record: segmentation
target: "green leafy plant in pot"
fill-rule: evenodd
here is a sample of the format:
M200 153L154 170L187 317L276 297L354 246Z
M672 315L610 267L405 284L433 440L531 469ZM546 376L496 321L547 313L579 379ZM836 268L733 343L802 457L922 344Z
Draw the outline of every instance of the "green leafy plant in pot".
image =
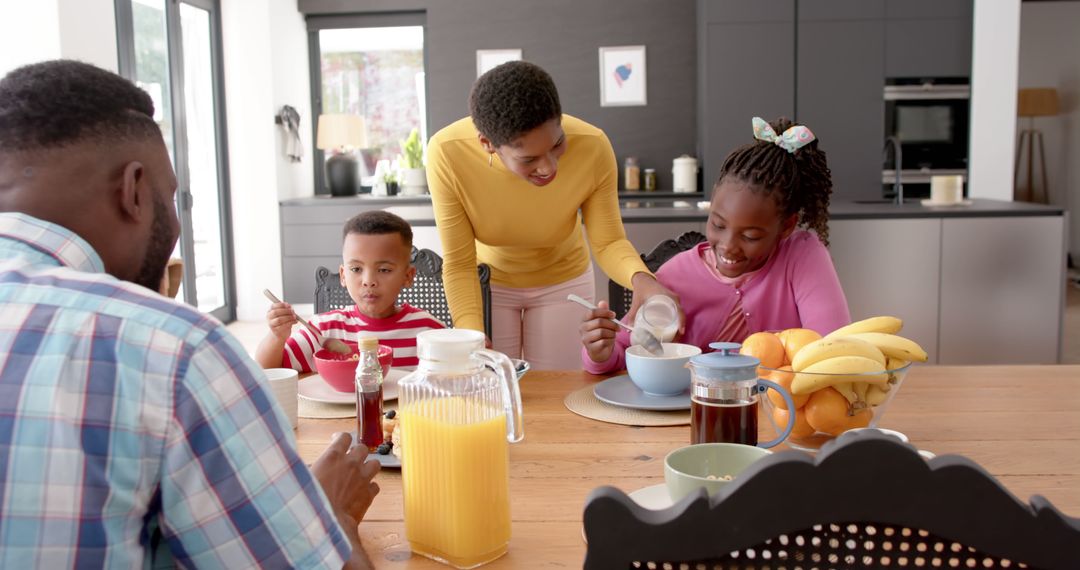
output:
M401 185L403 194L423 194L427 192L426 177L423 160L423 148L417 128L413 128L407 138L401 144L403 154L402 159L402 176Z

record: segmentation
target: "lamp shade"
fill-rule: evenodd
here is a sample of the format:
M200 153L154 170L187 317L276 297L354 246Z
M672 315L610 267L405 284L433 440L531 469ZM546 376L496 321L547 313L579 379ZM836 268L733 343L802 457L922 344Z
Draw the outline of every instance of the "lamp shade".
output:
M325 150L334 150L345 147L363 148L367 146L364 119L358 115L342 114L324 114L319 117L317 132L317 148Z
M1053 116L1058 114L1059 109L1058 96L1056 89L1052 88L1027 88L1025 89L1020 89L1018 95L1018 116L1023 117Z

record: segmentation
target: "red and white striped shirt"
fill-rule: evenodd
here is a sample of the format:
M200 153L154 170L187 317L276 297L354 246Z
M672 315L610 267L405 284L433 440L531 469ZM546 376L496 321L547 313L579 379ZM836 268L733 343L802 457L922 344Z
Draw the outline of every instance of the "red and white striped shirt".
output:
M347 309L332 310L312 317L309 321L324 337L356 342L360 337L375 335L381 344L393 347L394 353L391 367L413 369L418 363L416 348L416 335L426 330L447 328L444 324L426 311L404 304L396 315L380 320L361 314L355 305ZM320 348L313 334L306 327L297 326L283 348L282 366L292 368L302 372L314 372L314 353Z

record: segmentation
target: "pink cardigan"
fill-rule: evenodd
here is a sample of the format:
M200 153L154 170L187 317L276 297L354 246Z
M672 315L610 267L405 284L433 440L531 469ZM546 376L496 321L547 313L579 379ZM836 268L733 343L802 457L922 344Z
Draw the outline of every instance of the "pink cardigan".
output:
M799 229L780 243L777 249L758 273L740 289L720 282L709 270L702 258L703 251L710 246L704 243L677 255L662 266L656 274L659 281L679 296L686 318L685 334L680 342L695 345L709 352L708 344L720 340L740 342L744 339L717 339L740 294L750 332L773 331L800 327L814 329L823 335L851 322L849 310L829 253L814 233ZM583 347L582 358L585 371L596 375L625 369L624 352L629 343L629 333L620 329L612 355L606 363L593 362Z

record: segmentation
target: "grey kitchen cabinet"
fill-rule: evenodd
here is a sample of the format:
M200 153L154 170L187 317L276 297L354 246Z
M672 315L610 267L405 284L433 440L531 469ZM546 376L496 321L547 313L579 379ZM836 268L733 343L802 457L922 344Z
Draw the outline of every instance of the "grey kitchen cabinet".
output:
M971 72L973 0L887 0L885 24L885 72L887 77L898 78L952 77L969 77Z
M862 20L883 20L885 13L885 0L799 0L798 7L798 22L813 21Z
M852 319L857 320L880 315L890 315L902 318L904 322L902 335L914 340L928 351L931 363L938 363L939 332L938 328L940 268L941 218L885 220L875 219L853 220L834 220L830 222L830 253L847 300Z
M798 121L810 127L820 141L821 147L826 152L832 175L834 199L860 199L881 186L882 148L884 137L884 53L883 20L871 10L862 11L872 17L865 19L824 20L808 18L828 14L824 7L848 2L830 2L802 0L799 5L798 38L797 113ZM823 7L820 11L807 15L803 8L808 5Z
M391 200L336 198L305 198L283 201L280 206L281 241L283 282L283 300L295 304L313 303L314 297L316 267L323 266L335 270L341 263L342 229L345 221L363 210L384 209L409 220L412 226L414 247L432 249L441 255L442 249L436 227L432 225L430 204L404 203L397 205Z
M948 218L943 220L941 258L942 264L940 302L941 306L939 356L939 364L1045 364L1058 363L1061 355L1065 259L1065 219L1061 216L1040 217Z
M795 114L795 0L729 0L719 1L699 0L698 46L699 88L699 141L704 181L714 181L727 154L738 147L753 141L751 120L755 115L770 120L782 116L793 118ZM711 192L711 182L706 182L706 193Z

